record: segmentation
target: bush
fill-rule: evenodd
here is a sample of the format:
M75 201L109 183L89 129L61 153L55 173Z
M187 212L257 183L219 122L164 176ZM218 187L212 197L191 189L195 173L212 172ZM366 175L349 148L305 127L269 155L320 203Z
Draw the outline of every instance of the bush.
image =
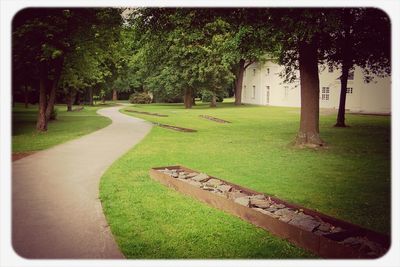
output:
M129 102L133 104L147 104L151 103L152 100L150 96L146 93L133 93L135 94L131 94L129 98Z
M203 91L202 90L201 95L202 102L211 102L212 98L212 93L209 91ZM219 93L217 93L217 102L223 102L225 93L223 92Z

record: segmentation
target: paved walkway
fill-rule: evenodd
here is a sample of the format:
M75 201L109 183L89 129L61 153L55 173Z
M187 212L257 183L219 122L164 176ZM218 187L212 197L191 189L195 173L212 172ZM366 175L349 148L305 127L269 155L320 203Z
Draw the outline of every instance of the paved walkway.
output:
M56 258L60 259L109 258L124 258L113 238L104 216L99 198L99 181L101 176L110 165L142 139L151 130L151 125L145 121L122 114L118 110L122 107L112 107L99 110L99 114L111 118L113 122L107 127L83 137L28 156L13 163L12 188L12 236L14 250L21 256L27 258Z

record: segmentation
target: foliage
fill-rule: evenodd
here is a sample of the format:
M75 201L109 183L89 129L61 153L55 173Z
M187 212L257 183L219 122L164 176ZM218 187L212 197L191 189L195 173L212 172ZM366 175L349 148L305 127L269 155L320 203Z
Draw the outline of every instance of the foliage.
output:
M213 94L209 91L205 90L201 92L201 98L202 102L211 102ZM218 102L223 102L225 96L227 95L223 92L216 95L217 101Z
M151 103L152 99L149 95L148 93L135 93L131 95L130 94L129 101L130 103L137 104L147 104Z

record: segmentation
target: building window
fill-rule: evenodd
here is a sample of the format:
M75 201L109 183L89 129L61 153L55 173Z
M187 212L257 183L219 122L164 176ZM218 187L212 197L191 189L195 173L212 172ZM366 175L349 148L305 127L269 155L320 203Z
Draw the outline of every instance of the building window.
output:
M332 65L329 65L328 72L330 73L334 72L332 71L334 70Z
M256 74L256 69L254 67L253 72L253 76L257 75Z
M252 90L253 88L252 93L252 99L255 99L256 86L254 84L253 86Z
M270 94L270 86L266 86L266 103L269 104Z
M270 68L267 68L266 71L266 72L267 77L270 73Z
M330 100L329 99L329 95L330 91L329 87L322 87L321 94L321 100L326 101Z
M348 76L348 80L354 80L354 71L350 72L349 72Z
M287 100L288 99L289 91L289 87L288 86L284 86L284 99Z
M346 90L347 95L348 94L352 94L353 92L353 88L352 87L348 87Z
M247 98L246 89L246 85L244 85L243 90L245 100Z

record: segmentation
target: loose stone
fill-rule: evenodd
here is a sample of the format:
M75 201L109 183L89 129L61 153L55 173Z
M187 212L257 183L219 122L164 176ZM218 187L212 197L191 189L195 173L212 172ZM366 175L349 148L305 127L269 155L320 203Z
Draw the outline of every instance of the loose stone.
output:
M275 204L275 207L279 209L282 209L286 207L285 205L281 204Z
M267 208L269 207L271 203L269 202L265 199L256 199L253 198L250 200L250 204L253 206L261 208Z
M249 197L252 199L265 200L266 198L264 195L260 194L258 195L253 195Z
M224 193L229 192L232 188L232 186L224 184L220 185L216 188L219 190Z
M311 232L320 225L320 222L317 221L311 217L311 218L300 216L294 216L290 222L288 223L297 226L302 229L307 231Z
M270 216L274 218L279 218L279 216L278 216L273 213L263 209L259 208L251 208L266 215Z
M192 178L198 175L198 173L193 172L188 174L187 175L188 178Z
M241 192L236 190L232 190L232 191L228 193L228 197L231 199L234 199L242 197L247 197L249 196Z
M201 173L191 178L192 179L199 182L203 182L208 179L209 179L209 176L208 175L204 173Z
M331 224L324 222L322 222L318 228L318 230L325 232L329 232L332 226Z
M247 207L249 206L249 197L247 196L243 197L240 197L235 199L234 201L239 204Z
M210 179L204 183L208 186L215 187L219 187L218 186L223 184L224 183L220 180L211 178L212 179Z

